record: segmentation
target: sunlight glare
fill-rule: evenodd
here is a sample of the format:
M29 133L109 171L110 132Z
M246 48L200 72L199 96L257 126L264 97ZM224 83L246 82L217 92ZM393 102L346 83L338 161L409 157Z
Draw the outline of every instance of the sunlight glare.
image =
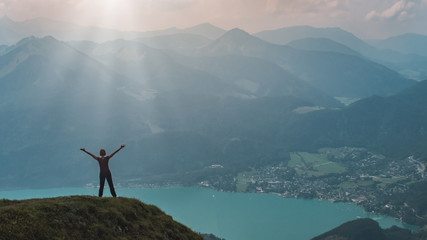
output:
M96 3L92 4L92 10L97 16L94 20L94 25L99 26L103 25L104 27L109 28L124 30L129 30L129 27L134 25L138 20L134 12L138 10L132 5L132 1L128 0L123 1L117 0L97 0Z

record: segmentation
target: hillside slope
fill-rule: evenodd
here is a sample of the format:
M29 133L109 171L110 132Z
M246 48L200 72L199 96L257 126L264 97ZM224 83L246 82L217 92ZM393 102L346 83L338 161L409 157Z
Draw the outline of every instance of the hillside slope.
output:
M427 139L426 128L427 111L424 106L427 101L425 94L427 90L427 81L422 81L416 85L396 95L384 98L376 96L361 100L340 111L319 111L308 114L295 121L295 125L290 128L290 132L288 136L293 136L291 144L295 144L295 146L308 146L314 142L315 149L327 146L352 146L367 147L387 155L403 158L412 155L426 157L425 146Z
M263 59L274 63L280 66L294 75L307 82L316 88L321 90L330 96L339 97L362 98L374 95L387 96L395 94L406 88L415 84L415 82L402 77L396 72L391 70L386 67L374 62L361 57L334 52L320 51L309 51L296 49L289 46L282 46L269 43L248 33L236 28L229 31L216 40L199 50L201 54L207 56L214 56L235 55L255 57Z
M263 31L253 35L269 42L282 45L287 44L293 41L308 38L327 38L339 43L347 46L359 52L363 52L372 51L373 47L370 46L366 43L351 33L339 28L316 28L308 26L296 26L292 27L288 27L272 30Z
M412 240L425 239L423 233L411 233L411 231L407 229L402 229L395 226L388 229L382 229L377 222L369 218L364 218L347 222L331 230L312 239L313 240Z
M72 196L70 197L63 197L14 201L4 199L0 201L0 239L147 239L202 240L202 237L185 226L175 221L155 206L145 204L135 199L123 198L100 198L88 196Z

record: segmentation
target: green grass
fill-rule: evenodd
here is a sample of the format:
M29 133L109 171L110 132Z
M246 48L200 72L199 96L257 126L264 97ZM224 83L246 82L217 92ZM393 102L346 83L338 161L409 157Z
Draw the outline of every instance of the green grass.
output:
M333 162L330 162L326 164L319 165L315 167L317 170L325 175L335 173L343 173L347 171L347 169L343 166L337 163Z
M316 171L307 170L306 172L305 170L305 174L309 175L307 176L312 176L319 177L324 175L324 173Z
M323 154L315 153L301 152L297 153L300 155L307 164L321 164L329 162Z
M386 178L376 177L372 180L377 181L378 181L382 183L389 184L396 183L398 182L407 180L407 177L403 176L403 177L390 178Z
M240 172L237 176L236 187L236 191L239 192L246 192L247 189L250 183L250 176L251 176L257 173L255 172L257 171L253 170L249 172Z
M136 199L122 198L102 198L86 196L73 196L71 197L64 197L41 199L34 199L18 201L0 200L0 239L148 239L176 239L189 240L193 239L202 240L203 238L185 226L175 221L155 206L145 204Z
M239 173L237 177L236 187L236 191L239 192L245 192L249 185L249 183L247 179L245 178L244 173Z
M408 180L408 178L403 176L404 177L392 178L386 178L376 177L372 180L377 181L380 183L376 185L381 188L386 188L387 186L387 185L399 182L406 181ZM406 182L405 184L407 184Z
M297 168L299 166L304 165L304 162L303 162L301 157L296 153L290 153L291 160L289 160L288 165L288 167L293 168Z
M288 167L296 169L298 174L304 173L311 176L321 176L336 173L343 173L348 170L343 166L338 163L330 161L327 158L324 154L318 153L299 152L297 153L290 153L291 159L288 163Z
M358 185L354 182L348 181L346 181L339 184L339 186L340 188L345 189L351 189L356 187Z
M374 183L374 181L370 180L363 180L359 181L356 183L360 186L365 186L363 187L372 186Z

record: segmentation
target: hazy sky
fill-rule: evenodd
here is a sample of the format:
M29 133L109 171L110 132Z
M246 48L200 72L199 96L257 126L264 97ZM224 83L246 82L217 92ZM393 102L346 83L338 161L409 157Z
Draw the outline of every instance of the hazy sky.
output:
M227 30L236 27L241 28L251 33L267 29L273 29L297 25L309 25L319 27L339 27L354 33L361 38L370 38L385 37L408 32L413 32L427 35L427 0L0 0L0 15L6 15L17 22L38 17L43 17L86 25L97 26L125 30L134 30L143 31L161 29L172 27L184 28L207 22Z

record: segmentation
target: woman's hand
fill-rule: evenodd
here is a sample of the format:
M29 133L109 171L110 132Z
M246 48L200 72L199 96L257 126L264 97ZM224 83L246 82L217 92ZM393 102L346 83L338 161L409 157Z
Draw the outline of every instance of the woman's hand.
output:
M80 150L82 151L86 151L85 148L81 148Z
M127 145L122 144L124 145L120 145L122 146L119 148L123 148Z

